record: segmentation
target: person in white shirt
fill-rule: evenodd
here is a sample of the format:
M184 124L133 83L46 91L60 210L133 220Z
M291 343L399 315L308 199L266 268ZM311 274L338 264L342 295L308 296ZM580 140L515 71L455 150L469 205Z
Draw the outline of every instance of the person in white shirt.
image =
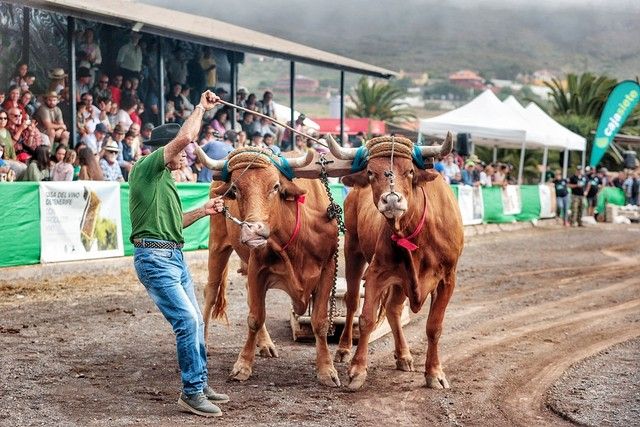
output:
M461 172L459 167L454 161L454 156L450 154L445 158L444 169L444 173L447 178L449 178L449 182L452 184L457 184L461 179Z
M116 61L117 64L120 68L124 79L132 77L139 77L142 66L142 50L139 44L141 34L132 31L131 35L130 42L124 45L119 49Z
M106 141L106 136L108 132L106 126L102 123L98 123L95 128L94 133L89 133L82 137L81 141L85 143L90 150L95 154L99 154L103 146Z

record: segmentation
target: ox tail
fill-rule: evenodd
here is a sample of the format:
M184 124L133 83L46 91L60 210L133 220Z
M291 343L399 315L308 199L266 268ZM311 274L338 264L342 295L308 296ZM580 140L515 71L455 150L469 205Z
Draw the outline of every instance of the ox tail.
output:
M227 276L228 266L225 266L223 273L213 281L211 281L207 284L207 288L205 292L205 310L210 312L208 313L205 312L205 316L209 316L210 319L219 320L224 320L228 326L229 324L226 311L227 307L227 291L228 283Z
M385 319L386 317L386 306L392 291L392 287L388 287L381 295L380 304L377 317L376 322L374 329L378 328Z

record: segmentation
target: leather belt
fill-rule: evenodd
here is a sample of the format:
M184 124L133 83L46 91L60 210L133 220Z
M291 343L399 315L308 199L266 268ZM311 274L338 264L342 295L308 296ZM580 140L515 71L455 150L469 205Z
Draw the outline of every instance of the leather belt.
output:
M143 248L169 249L183 249L184 244L180 243L180 244L170 241L162 241L142 239L134 239L133 244L134 247Z

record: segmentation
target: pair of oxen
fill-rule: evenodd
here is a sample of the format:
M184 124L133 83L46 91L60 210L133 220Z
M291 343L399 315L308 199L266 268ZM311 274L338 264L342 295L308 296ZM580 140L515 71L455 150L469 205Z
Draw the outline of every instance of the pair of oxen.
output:
M344 242L347 289L345 298L347 307L346 322L335 357L335 362L347 362L351 356L353 319L359 305L361 279L365 281L364 305L359 320L360 339L348 371L350 389L358 389L364 384L367 374L368 337L385 314L394 336L396 369L414 371L413 359L402 329L401 314L407 298L414 314L421 309L427 297L431 295L426 331L428 340L425 370L426 386L433 388L448 388L449 384L439 362L438 347L445 311L456 283L456 266L463 247L463 231L459 210L454 196L440 175L429 169L421 169L409 158L396 156L391 163L390 156L365 159L363 170L351 173L356 149L342 148L328 135L331 154L327 168L329 176L341 176L344 184L353 188L344 201L346 231ZM319 179L318 154L309 152L301 157L287 159L298 180L289 180L275 166L232 170L225 182L216 181L212 184L211 195L224 195L229 212L244 222L239 226L220 215L212 216L209 244L209 276L205 292L205 335L208 336L210 319L225 317L228 259L234 250L247 265L248 337L231 372L231 378L242 381L251 377L256 351L263 357L277 357L277 352L265 326L265 292L272 288L284 290L291 298L294 311L301 316L313 300L311 322L315 337L317 378L324 386L341 386L327 343L327 334L330 327L327 308L331 294L335 268L334 253L337 247L337 223L327 217L328 197ZM448 154L453 145L449 134L442 145L418 147L423 159L433 159ZM225 160L211 160L200 149L198 155L219 180L225 167ZM393 189L389 184L389 169L393 167Z

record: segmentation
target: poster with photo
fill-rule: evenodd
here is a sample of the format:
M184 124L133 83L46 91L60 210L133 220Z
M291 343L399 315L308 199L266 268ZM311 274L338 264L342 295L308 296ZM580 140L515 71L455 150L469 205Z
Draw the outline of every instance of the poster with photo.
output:
M458 202L462 218L463 225L481 224L483 222L484 210L481 187L475 187L464 185L460 185L458 188Z
M114 182L78 181L74 182L40 182L41 237L41 263L124 256L122 233L120 202L120 185Z
M556 208L555 189L552 184L539 184L540 210L540 218L552 218L556 216Z
M503 215L516 215L521 213L522 209L520 187L516 185L508 185L502 188Z

